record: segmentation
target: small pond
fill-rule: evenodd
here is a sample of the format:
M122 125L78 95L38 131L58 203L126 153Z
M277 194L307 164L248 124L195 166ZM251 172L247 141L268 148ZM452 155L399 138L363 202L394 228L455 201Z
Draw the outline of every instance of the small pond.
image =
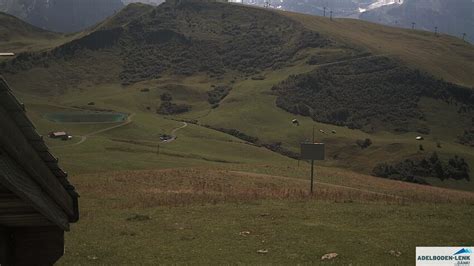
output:
M127 120L128 115L124 113L108 112L65 112L63 113L50 113L43 116L48 120L58 123L116 123L123 122Z

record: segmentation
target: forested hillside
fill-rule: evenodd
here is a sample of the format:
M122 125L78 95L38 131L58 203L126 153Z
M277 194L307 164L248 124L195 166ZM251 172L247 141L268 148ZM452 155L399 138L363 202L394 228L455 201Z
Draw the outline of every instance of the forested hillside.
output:
M262 10L231 6L226 4L192 2L176 7L166 3L152 10L141 4L133 4L89 34L58 47L48 52L32 54L23 54L11 62L2 66L5 72L14 74L34 67L59 63L63 60L74 60L78 65L82 64L81 58L87 54L98 53L122 62L120 73L115 78L120 79L124 85L159 77L165 74L190 75L198 73L205 73L211 77L221 76L226 73L234 72L238 75L253 75L265 69L278 69L288 64L298 52L304 49L330 46L332 42L315 32L307 30L299 24L287 18ZM107 72L104 68L101 72Z
M418 103L421 97L428 97L445 101L457 106L460 114L470 115L474 114L474 90L445 82L427 74L401 66L399 62L383 57L371 57L323 67L309 73L290 77L272 89L278 93L277 105L286 110L293 113L311 117L316 121L360 129L370 132L382 129L386 129L401 132L415 131L426 134L430 132L428 124L424 123L425 118L423 113L419 110Z

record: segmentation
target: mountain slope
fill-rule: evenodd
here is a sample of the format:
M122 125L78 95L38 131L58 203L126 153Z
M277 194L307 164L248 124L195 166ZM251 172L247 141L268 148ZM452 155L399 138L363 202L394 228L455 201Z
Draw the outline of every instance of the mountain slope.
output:
M474 90L437 80L427 75L402 66L397 62L384 57L374 57L322 67L312 72L292 77L273 88L278 94L276 105L295 114L310 116L315 120L320 122L346 126L372 132L383 129L399 132L417 132L428 135L430 126L426 122L425 114L419 109L420 98L425 97L446 101L457 102L460 114L467 110L474 110Z
M367 49L373 53L394 56L413 66L431 74L462 85L473 86L474 56L472 46L449 36L436 37L423 32L389 28L359 21L345 20L330 21L323 18L286 12L281 13L290 17L291 20L282 20L282 16L266 15L271 13L252 8L236 7L224 9L225 5L217 4L218 8L210 8L203 4L198 8L206 13L192 11L195 7L189 5L181 10L175 10L166 4L155 9L148 5L135 4L97 26L85 34L92 33L97 37L102 30L123 29L117 47L125 61L122 80L127 83L143 80L158 75L159 70L168 64L170 58L185 58L182 62L169 66L182 65L177 68L193 68L188 70L180 69L174 71L195 72L213 66L211 71L218 73L225 67L235 68L238 64L234 59L227 59L215 58L213 64L196 57L217 54L210 51L218 51L219 55L236 49L249 50L258 50L271 56L266 58L275 61L273 56L279 52L282 60L289 56L280 54L293 49L289 54L295 54L295 50L308 46L327 45L327 40L336 38L335 47L338 43L359 50ZM153 45L161 40L152 40L151 34L160 34L162 29L183 38L174 44L173 51L188 51L186 40L191 40L195 50L189 54L194 58L188 59L189 55L163 55L163 51ZM277 25L283 25L287 30L298 25L291 21L294 19L303 24L308 29L300 28L292 35L302 31L323 33L326 40L310 40L319 36L301 35L300 47L294 47L294 37L283 37L283 28ZM207 40L206 46L214 47L205 55L197 42ZM261 61L258 55L251 55L247 53L247 64L256 64L252 60ZM226 17L227 26L216 23L218 12ZM278 51L278 45L286 42L285 38L290 41L287 47ZM255 23L249 23L257 14L262 17ZM242 66L249 73L259 71ZM213 30L202 29L200 24ZM263 37L257 41L253 35ZM151 58L151 62L144 62L145 58ZM237 12L232 16L228 16L229 12ZM269 22L274 18L279 18L274 22ZM236 50L236 54L245 54ZM238 39L241 44L232 40ZM431 56L434 52L439 56ZM208 66L198 66L204 63ZM220 40L220 44L213 40ZM167 58L165 62L160 58ZM137 66L141 70L134 70ZM271 43L272 39L277 43ZM168 36L172 41L173 37ZM229 54L224 55L229 58Z
M321 37L317 32L307 30L297 23L282 16L262 10L218 3L192 2L177 7L167 3L155 8L139 4L130 5L116 16L101 24L88 34L40 55L28 56L17 60L8 65L6 71L14 73L25 69L26 64L31 66L54 62L62 58L74 60L81 66L80 59L91 53L105 55L112 60L119 60L120 73L115 77L120 79L124 85L159 77L166 74L191 75L203 72L212 77L220 76L232 72L244 75L258 74L262 70L268 68L278 68L284 66L299 52L305 49L329 46L331 41Z
M434 38L423 33L390 28L361 21L325 19L230 5L183 0L180 6L166 5L156 8L144 5L133 5L92 28L48 45L47 50L35 47L0 65L0 74L5 75L13 91L25 105L38 132L44 136L53 131L64 131L73 136L71 140L45 139L81 193L82 220L66 237L66 252L61 264L147 264L183 262L193 264L325 264L321 257L333 251L340 255L327 263L367 265L407 265L412 264L416 245L465 245L472 242L474 231L465 229L473 219L474 182L456 177L465 176L467 163L474 169L473 148L459 142L457 137L474 124L474 113L465 106L468 97L455 95L453 91L473 94L471 89L443 81L439 78L470 85L473 47L447 37ZM313 139L326 144L326 159L315 164L315 194L309 194L310 163L296 160L302 143ZM95 123L83 121L93 113L95 117L119 113L128 119L115 123ZM344 122L361 121L362 129L350 128L348 124L322 118L339 109L342 115L352 112ZM280 103L311 106L310 115L290 113ZM80 119L83 123L63 123L51 120L51 115ZM418 170L423 171L423 182L431 185L421 185L387 179L418 180ZM395 132L393 123L400 123L411 132ZM389 172L376 177L370 175L376 167ZM366 113L373 119L374 130L366 126ZM412 132L420 124L431 132ZM380 119L383 114L391 115L387 121ZM437 172L450 172L446 179ZM162 141L171 134L174 141ZM450 71L449 67L459 67L458 72ZM15 47L17 39L7 42Z
M305 1L285 0L269 1L272 7L288 11L303 13L312 15L323 16L325 11L326 17L332 12L333 16L341 18L350 18L359 19L396 27L407 28L412 28L412 22L416 22L416 28L422 30L433 32L437 26L439 31L460 38L462 38L463 33L467 34L466 39L472 42L474 39L473 25L474 21L473 17L474 3L470 0L447 1L441 0L345 0L333 1L321 0ZM264 0L254 0L247 3L263 6L265 2Z
M155 138L164 116L187 121L195 126L186 130L225 133L255 146L296 158L300 142L307 140L312 125L319 127L321 133L317 137L328 144L328 164L369 173L377 163L424 156L421 149L441 152L447 159L459 154L473 166L474 156L467 146L458 142L469 143L469 134L461 136L473 126L471 96L473 47L457 39L446 36L437 37L421 32L392 28L361 21L321 18L299 14L227 4L187 0L178 6L169 3L156 7L134 4L89 30L76 35L74 39L43 52L24 53L9 62L0 64L0 70L16 88L29 95L41 96L74 108L117 110L159 120L157 126L139 121L116 134L122 139L137 138ZM185 153L194 154L195 150L206 153L198 158L210 158L209 153L201 150L201 144L189 141ZM375 143L368 150L357 147L358 140L369 138ZM301 123L300 128L291 127L288 122L296 117ZM428 139L422 146L414 138L421 133ZM217 153L226 150L224 145ZM229 161L240 161L234 157Z
M49 47L53 47L59 45L58 41L64 37L59 34L46 31L31 25L13 16L0 12L0 49L4 52L19 52L27 50L32 50L45 49Z
M401 59L406 64L412 67L420 69L440 78L456 83L470 87L474 86L474 49L471 44L464 42L457 38L447 35L435 36L432 32L416 31L385 26L352 19L338 19L331 21L329 19L302 14L287 12L282 12L283 15L288 16L299 21L309 29L317 30L325 35L329 35L336 39L340 42L344 42L351 46L361 46L376 54L384 54Z
M2 11L16 16L38 27L52 31L61 32L75 32L84 29L93 25L118 11L123 7L123 3L119 0L0 0L0 11Z
M402 5L393 5L371 10L361 14L360 18L364 20L380 23L393 26L408 28L412 28L412 23L417 23L415 28L433 32L437 26L439 32L447 33L460 38L466 32L466 40L474 41L474 2L470 0L459 0L454 2L437 0L405 0Z
M0 12L0 17L1 25L0 32L1 36L0 40L3 42L7 42L14 39L24 38L45 37L53 37L57 34L47 32L22 21L11 15L4 13Z

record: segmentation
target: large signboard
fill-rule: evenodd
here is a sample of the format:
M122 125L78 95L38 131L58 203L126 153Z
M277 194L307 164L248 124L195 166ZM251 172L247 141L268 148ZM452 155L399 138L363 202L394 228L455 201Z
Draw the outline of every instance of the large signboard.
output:
M301 159L304 160L325 160L325 144L323 143L302 143L301 146Z
M416 266L427 266L438 265L442 266L461 265L471 265L471 258L473 253L474 247L416 247Z

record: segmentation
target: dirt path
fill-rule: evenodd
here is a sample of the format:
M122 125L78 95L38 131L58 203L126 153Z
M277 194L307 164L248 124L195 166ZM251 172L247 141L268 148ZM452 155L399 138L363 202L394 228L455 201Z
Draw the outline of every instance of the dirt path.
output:
M52 147L68 147L77 146L83 144L88 138L98 134L106 132L115 129L125 126L133 122L133 117L137 114L133 113L127 119L127 121L121 124L112 126L110 127L95 131L82 136L77 136L75 137L80 137L81 139L79 142L71 144L54 146ZM188 126L189 125L185 122L184 121L182 126L177 128L174 128L171 133L172 138L166 141L163 141L163 143L170 143L176 140L177 138L176 133L180 130Z
M388 54L378 54L374 55L371 55L359 57L352 58L344 60L331 62L320 64L313 65L316 67L321 67L335 65L343 63L351 62L366 59L380 57L388 56Z
M187 127L188 125L189 124L185 122L181 122L184 124L181 127L175 128L171 131L171 134L172 138L168 140L162 141L164 143L170 143L176 140L177 138L176 134L177 132L178 131Z
M99 130L89 133L83 136L76 136L81 138L81 140L79 142L71 144L56 146L52 146L55 147L66 147L77 146L84 143L88 138L89 137L102 133L115 129L128 125L133 122L133 117L137 114L133 113L126 119L128 120L124 122L124 123Z
M364 189L362 189L351 187L340 185L332 184L323 182L315 181L314 184L318 184L320 185L338 188L351 190L372 194L382 196L390 197L399 199L403 199L403 197L397 196L395 195L378 192L373 191ZM242 174L243 174L256 177L273 178L277 178L295 181L296 180L298 180L302 182L306 182L308 181L302 179L294 178L279 176L275 176L263 174L252 173L240 171L230 171L231 173Z

